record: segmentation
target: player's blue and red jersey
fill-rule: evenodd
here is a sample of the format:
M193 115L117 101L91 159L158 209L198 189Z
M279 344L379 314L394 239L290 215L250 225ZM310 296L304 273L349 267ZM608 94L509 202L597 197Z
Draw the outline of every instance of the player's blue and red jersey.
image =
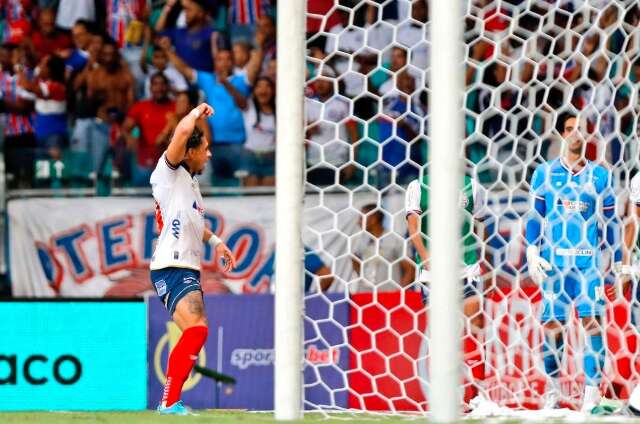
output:
M615 215L615 197L611 173L605 168L590 161L585 161L585 165L577 172L572 172L562 159L556 159L539 165L534 172L530 186L531 194L534 199L534 208L527 223L526 236L528 243L540 245L542 257L559 268L600 269L602 248L609 248L615 251L616 260L620 255L617 217Z

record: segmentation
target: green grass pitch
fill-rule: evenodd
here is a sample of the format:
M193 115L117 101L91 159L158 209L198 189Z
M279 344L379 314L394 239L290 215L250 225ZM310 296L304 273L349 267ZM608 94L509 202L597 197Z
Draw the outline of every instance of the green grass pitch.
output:
M271 413L254 413L239 411L220 411L207 410L203 411L194 411L198 416L177 417L173 416L160 416L153 411L133 412L24 412L0 413L0 423L7 424L29 423L40 424L79 424L86 423L109 424L138 424L207 423L224 424L237 423L276 423ZM356 424L372 423L385 424L424 422L421 419L383 416L365 416L358 414L332 414L329 419L326 415L316 413L307 413L303 421L295 421L299 423L309 423L314 422Z

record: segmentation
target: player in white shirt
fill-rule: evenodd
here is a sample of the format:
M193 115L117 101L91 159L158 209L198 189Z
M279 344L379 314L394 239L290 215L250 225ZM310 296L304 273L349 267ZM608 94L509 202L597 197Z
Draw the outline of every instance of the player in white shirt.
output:
M204 103L193 110L178 123L168 148L159 160L150 180L156 205L156 218L161 231L150 266L152 283L158 295L183 333L169 357L166 382L161 403L157 411L162 414L188 415L189 411L180 400L181 390L193 367L208 334L208 328L200 282L200 264L204 242L210 243L215 250L217 258L222 258L225 272L235 267L235 259L226 245L205 226L203 202L196 176L202 172L210 158L209 142L196 125L197 119L209 117L214 113L212 107Z
M622 276L623 292L626 290L627 286L635 280L637 281L639 274L638 269L640 266L637 256L638 252L637 248L640 242L638 239L638 221L640 218L640 174L636 174L631 180L629 192L629 218L624 230L624 245L622 267L618 271ZM629 398L626 410L630 415L635 415L640 416L640 384L637 384ZM632 303L631 308L638 308L638 287L634 284L631 295ZM632 313L632 319L635 325L640 325L635 314Z

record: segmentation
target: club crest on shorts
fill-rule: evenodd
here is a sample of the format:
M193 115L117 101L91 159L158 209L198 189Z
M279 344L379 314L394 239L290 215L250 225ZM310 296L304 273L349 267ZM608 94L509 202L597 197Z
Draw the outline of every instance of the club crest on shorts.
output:
M166 284L165 280L160 280L154 283L158 296L162 296L166 294Z

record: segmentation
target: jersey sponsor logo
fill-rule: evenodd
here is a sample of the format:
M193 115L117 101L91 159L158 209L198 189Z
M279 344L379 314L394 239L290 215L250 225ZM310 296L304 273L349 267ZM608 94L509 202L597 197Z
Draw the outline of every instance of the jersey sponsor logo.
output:
M557 248L555 251L556 255L563 256L592 256L595 252L591 249L566 248Z
M271 366L274 362L274 349L263 349L239 348L233 350L231 354L231 364L243 370L255 366ZM339 348L331 347L325 349L319 348L315 345L309 345L305 350L305 359L308 364L319 365L325 365L338 364L340 359L340 352Z
M238 349L234 349L231 355L231 364L243 370L253 366L268 366L273 364L274 360L274 349L244 349L240 348Z
M31 385L42 385L47 383L50 379L43 370L43 365L38 365L34 367L38 373L32 371L31 366L36 362L46 365L50 358L43 354L35 354L28 356L20 367L18 356L14 354L10 355L0 354L0 364L7 364L1 368L9 371L0 376L0 386L5 385L17 385L19 381L18 375L21 369L25 381ZM58 357L52 364L51 371L54 380L61 385L72 385L79 381L82 375L82 365L78 357L69 354L65 354Z
M196 204L198 203L195 200L192 205L193 209L197 210L200 215L203 216L205 215L205 209Z
M178 239L180 235L180 231L181 223L179 219L174 219L171 223L171 232L173 236L177 239Z
M187 276L183 278L183 283L186 284L200 284L199 280L196 278L191 276Z
M560 199L559 202L564 208L567 212L584 212L588 209L589 205L588 203L583 201L577 200L564 200Z
M156 282L154 282L154 283L158 296L163 296L166 294L166 290L167 288L165 280L160 280Z

